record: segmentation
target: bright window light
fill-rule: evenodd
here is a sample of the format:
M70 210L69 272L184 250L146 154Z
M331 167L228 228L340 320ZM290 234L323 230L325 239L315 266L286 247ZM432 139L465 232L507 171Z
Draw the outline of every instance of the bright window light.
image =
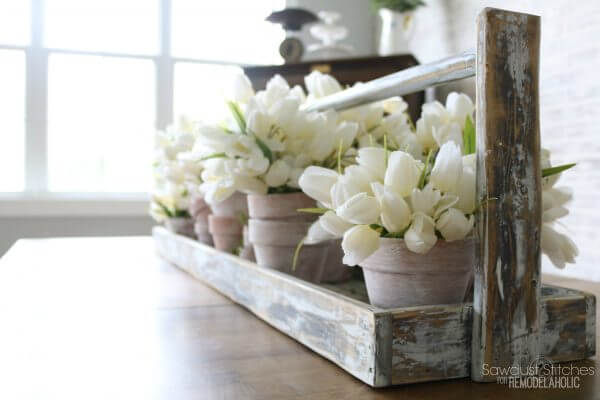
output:
M2 141L0 148L0 192L22 191L24 187L24 139L25 105L25 61L24 52L19 50L0 50L0 137Z
M52 48L119 53L142 54L157 54L158 48L159 0L45 0L45 46Z
M150 186L151 157L154 131L155 113L155 69L152 61L146 60L91 56L52 54L49 59L48 108L48 138L49 190L64 192L146 192Z
M281 63L282 59L278 53L279 44L285 37L284 31L278 26L264 20L273 10L285 8L285 0L262 0L246 1L232 0L210 1L186 0L172 0L172 52L175 57L193 58L198 59L237 62L251 64L260 64Z
M30 36L30 0L0 0L0 44L9 45L25 45L29 44Z
M189 63L176 63L174 74L174 114L175 118L185 115L195 120L201 120L208 123L212 122L216 123L222 121L226 114L227 110L225 103L228 86L234 76L242 73L241 68L230 66Z

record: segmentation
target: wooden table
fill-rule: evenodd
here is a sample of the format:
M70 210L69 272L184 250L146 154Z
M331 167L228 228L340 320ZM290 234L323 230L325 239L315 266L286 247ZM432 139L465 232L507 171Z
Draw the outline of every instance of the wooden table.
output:
M277 331L216 292L162 261L154 254L152 240L147 237L130 238L89 238L26 240L19 241L0 261L0 399L237 399L382 399L545 398L600 398L599 364L595 359L572 364L578 366L596 367L596 375L582 379L580 390L519 390L496 384L477 384L465 379L411 385L381 390L372 389L298 343ZM545 276L544 281L600 294L600 284Z

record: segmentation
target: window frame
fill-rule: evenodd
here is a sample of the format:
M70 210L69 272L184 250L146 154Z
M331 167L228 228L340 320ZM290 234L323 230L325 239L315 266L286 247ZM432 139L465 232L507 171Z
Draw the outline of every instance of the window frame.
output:
M147 215L149 194L145 192L131 193L105 192L50 192L48 186L48 126L47 122L48 100L48 62L50 54L66 54L150 60L155 64L155 129L165 129L173 120L174 84L174 67L177 62L204 64L227 65L243 67L244 64L212 60L178 57L171 56L171 0L159 0L159 41L158 54L152 55L88 51L43 47L44 23L44 0L31 0L30 14L30 41L28 45L8 45L0 44L0 49L24 51L25 57L25 92L24 173L25 179L23 192L0 192L0 217L47 216L109 216L117 215L138 216Z

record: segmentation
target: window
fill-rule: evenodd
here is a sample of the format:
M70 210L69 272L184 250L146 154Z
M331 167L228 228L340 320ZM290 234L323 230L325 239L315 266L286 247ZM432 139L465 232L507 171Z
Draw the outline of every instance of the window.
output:
M181 114L215 120L223 108L214 99L223 95L224 81L240 71L239 64L280 63L278 44L285 37L282 29L263 21L271 11L285 7L285 0L259 0L251 2L226 0L218 2L190 0L12 0L0 2L0 123L3 131L0 152L0 192L16 192L24 196L54 193L69 196L83 193L104 198L112 193L145 193L150 187L152 144L155 130L163 128Z

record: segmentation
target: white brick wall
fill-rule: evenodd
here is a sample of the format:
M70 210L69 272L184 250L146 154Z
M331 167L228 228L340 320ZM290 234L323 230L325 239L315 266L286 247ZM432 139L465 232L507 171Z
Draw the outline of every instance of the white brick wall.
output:
M475 0L427 0L427 6L420 9L417 15L417 31L412 44L413 52L421 62L428 62L469 49L474 49L476 44L475 25L476 16L483 7L489 6L542 15L541 76L540 88L542 145L553 151L553 163L578 162L577 167L566 173L559 183L574 187L575 198L570 206L571 214L564 220L580 250L578 263L561 271L555 269L544 258L544 271L551 273L600 281L600 153L600 1L596 0L536 0L479 1ZM465 80L459 84L438 89L438 96L443 99L450 90L460 89L474 96L474 80Z

